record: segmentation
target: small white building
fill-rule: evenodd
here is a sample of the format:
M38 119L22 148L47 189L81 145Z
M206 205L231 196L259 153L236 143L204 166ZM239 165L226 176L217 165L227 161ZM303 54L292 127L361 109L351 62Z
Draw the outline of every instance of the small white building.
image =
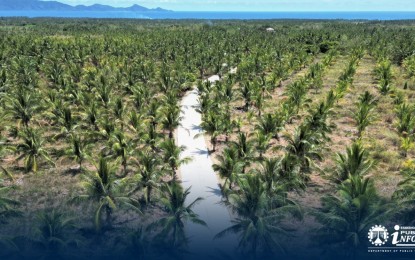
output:
M275 32L275 29L270 27L271 28L267 28L266 31L269 32Z

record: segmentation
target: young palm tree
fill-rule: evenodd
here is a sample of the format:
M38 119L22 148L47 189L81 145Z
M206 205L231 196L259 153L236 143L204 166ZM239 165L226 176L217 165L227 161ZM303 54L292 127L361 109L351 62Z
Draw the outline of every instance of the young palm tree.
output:
M360 142L355 142L349 147L347 147L345 154L338 153L336 161L337 165L337 168L335 172L335 177L334 177L337 182L342 182L347 179L350 175L353 176L363 176L369 172L374 166L374 161L370 159L368 152L365 149Z
M255 147L259 154L259 160L262 160L263 158L264 153L266 153L271 146L270 142L271 140L271 135L264 135L262 132L258 131L255 134Z
M282 129L283 123L284 125L283 117L278 114L273 115L271 114L267 114L259 118L258 124L255 128L260 131L263 135L271 135L273 139L274 138L278 140L279 139L279 135L278 134Z
M180 125L180 121L182 117L180 117L180 108L176 106L168 106L163 109L162 108L161 124L164 130L168 131L169 138L172 139L174 130Z
M274 158L268 159L270 158L266 158L261 164L259 169L255 169L254 172L258 175L259 175L261 180L265 185L265 190L267 194L271 194L274 192L275 182L276 184L278 177L279 179L280 160Z
M205 222L199 218L197 214L193 212L193 207L202 200L202 198L198 198L186 206L185 203L187 197L190 193L190 188L184 190L178 182L173 182L162 187L163 195L161 202L167 214L168 215L156 221L152 226L162 228L157 237L176 247L183 247L186 245L187 239L184 228L186 222L190 222L201 225L206 226Z
M238 174L242 172L242 168L243 164L240 162L237 150L233 148L229 147L228 147L226 148L225 148L222 155L217 155L217 157L218 163L213 165L213 169L217 172L222 179L225 179L225 187L229 182L229 189L231 190L232 189L232 185L236 182L237 176Z
M139 227L139 228L131 232L125 236L124 234L117 239L116 240L117 246L120 240L123 245L121 251L114 254L121 257L125 259L131 259L133 258L137 260L145 260L154 257L151 253L151 240L149 239L150 235L145 231L143 227Z
M128 174L127 169L129 160L133 155L136 152L135 147L135 143L131 140L125 136L124 132L118 131L117 131L111 136L110 143L111 147L110 148L110 157L120 158L124 176Z
M331 132L334 127L334 125L330 124L328 121L329 116L331 113L331 108L327 106L327 105L323 100L316 108L312 109L309 111L309 115L305 118L305 125L313 132L319 133L324 139L328 139L327 134L331 133Z
M238 184L240 190L232 193L229 198L230 207L239 215L236 219L232 221L233 225L217 234L216 238L222 237L229 233L239 234L239 247L243 252L247 254L247 258L256 259L264 258L266 259L272 256L276 252L284 252L284 248L277 239L277 236L283 236L288 235L288 229L281 223L285 217L289 213L296 217L301 218L301 213L299 209L296 205L289 203L285 199L285 203L274 209L259 175L254 175L248 174L243 178L239 179Z
M18 88L14 96L10 95L6 96L6 114L11 116L14 119L19 120L18 126L20 123L27 127L32 119L38 112L42 110L41 104L36 96L34 92L27 91L22 88Z
M287 141L286 150L288 153L298 158L298 162L300 163L301 169L304 172L308 172L313 163L315 159L321 160L320 147L319 148L320 138L320 134L315 132L311 132L309 128L305 125L302 125L296 128L293 135L285 134L283 138Z
M240 93L245 102L244 109L246 111L248 111L252 101L254 94L254 88L253 84L250 83L250 81L246 81L242 83L242 87L240 89L241 93Z
M398 210L398 218L403 224L414 225L415 223L413 216L414 216L415 210L415 170L410 168L402 170L404 178L401 182L398 183L398 188L394 193L392 198L398 207L397 212Z
M143 198L146 204L151 203L151 195L153 190L159 188L159 184L161 176L162 176L163 170L160 166L160 162L155 154L149 152L145 152L140 155L139 159L139 163L138 165L139 169L136 175L137 182L136 188L132 191L134 192L140 189L143 189Z
M70 148L65 151L65 154L74 160L79 164L79 169L82 173L82 164L85 159L89 156L89 146L90 145L86 144L86 140L81 138L79 135L73 134L71 137L70 142L71 140Z
M360 139L364 131L375 119L375 117L373 113L373 107L363 103L364 104L361 103L358 107L356 112L353 113L353 116L356 122L358 132L358 136Z
M295 82L287 87L286 95L288 96L288 102L292 104L293 105L295 109L295 113L298 115L300 108L305 104L309 103L311 100L305 97L307 93L308 89L308 83L306 79L302 79L300 80Z
M177 146L174 140L175 139L168 139L161 143L159 147L162 150L164 163L168 164L170 167L173 179L174 179L178 178L176 174L178 169L181 165L189 163L191 159L192 158L188 157L181 158L181 155L185 148L184 146Z
M58 123L61 128L60 133L54 136L54 140L62 137L66 137L74 132L78 126L77 124L77 120L73 115L72 110L68 105L64 105L64 108L62 109L62 113L58 119Z
M55 210L47 211L40 213L37 219L38 223L35 228L34 233L36 236L33 242L36 247L40 251L39 253L45 258L61 258L66 255L65 250L71 245L76 245L80 242L74 232L75 230L75 223L74 219L66 217L64 214Z
M357 258L358 254L366 245L368 229L376 223L382 223L391 216L391 209L389 203L377 195L376 189L372 181L359 175L349 175L349 178L341 184L336 195L327 195L322 198L323 207L319 210L313 211L313 214L322 225L318 230L316 241L323 245L332 244L331 249L336 251L332 255Z
M17 207L20 203L18 201L11 199L8 195L8 193L14 188L11 186L3 186L3 179L0 179L0 224L2 224L7 223L9 219L13 217L17 217L22 215L22 212L17 209Z
M406 158L408 156L408 152L412 150L415 146L413 139L413 137L409 136L410 137L406 136L408 137L401 137L400 142L401 140L401 144L400 147L402 152L402 156Z
M125 129L124 128L124 120L123 120L126 108L126 107L123 100L122 99L118 97L115 101L113 107L113 112L117 122L120 123L121 127L121 130Z
M201 126L204 132L208 134L210 136L210 140L213 146L211 153L216 151L217 139L221 129L221 122L218 114L212 111L209 111L208 114L207 114L202 117L202 121Z
M21 155L16 159L18 161L24 158L25 169L27 173L28 172L32 171L36 173L38 168L39 159L42 159L49 163L54 164L48 153L45 149L43 145L44 141L41 136L38 130L31 128L25 128L24 131L20 132L20 136L23 142L16 144L15 151Z
M94 100L90 100L90 103L84 106L86 107L84 114L83 112L83 116L85 121L86 121L88 128L92 126L95 131L99 131L98 120L100 116L99 113L96 103Z
M248 140L248 137L246 133L240 132L236 141L232 141L231 146L237 151L238 157L242 164L242 173L245 173L246 166L250 166L249 165L254 157L254 144L252 140Z
M101 157L96 171L92 172L88 172L83 176L83 180L80 185L83 189L83 194L76 195L72 200L75 202L83 201L87 200L95 202L97 205L94 215L94 224L97 232L101 231L102 227L102 217L105 212L106 219L106 227L112 227L112 213L120 207L130 208L139 211L138 206L138 202L125 196L126 192L126 186L125 179L120 179L116 177L115 167L109 164L106 158Z

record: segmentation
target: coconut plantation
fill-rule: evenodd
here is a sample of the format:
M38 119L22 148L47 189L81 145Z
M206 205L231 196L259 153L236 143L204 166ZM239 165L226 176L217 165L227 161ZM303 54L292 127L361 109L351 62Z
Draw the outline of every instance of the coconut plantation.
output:
M400 226L415 227L415 21L277 20L177 20L0 18L0 259L349 259L385 259L391 256L381 252L371 252L368 248L390 245ZM415 255L403 252L392 256L410 259Z

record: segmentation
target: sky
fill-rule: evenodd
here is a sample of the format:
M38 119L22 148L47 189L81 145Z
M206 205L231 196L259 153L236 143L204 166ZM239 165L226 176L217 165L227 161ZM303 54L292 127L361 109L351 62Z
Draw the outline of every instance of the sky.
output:
M177 11L415 11L415 0L290 0L201 0L57 0L57 1L73 5L81 4L88 5L97 3L120 7L126 7L137 4L150 8L160 7L166 9Z

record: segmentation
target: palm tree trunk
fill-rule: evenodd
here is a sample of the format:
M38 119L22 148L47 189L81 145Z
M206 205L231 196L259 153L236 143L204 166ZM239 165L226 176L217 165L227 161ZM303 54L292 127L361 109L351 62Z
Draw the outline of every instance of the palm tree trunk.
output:
M151 202L151 198L150 198L152 190L152 188L153 187L149 186L147 188L147 203L150 203Z
M106 219L107 227L111 227L112 225L112 223L111 212L112 214L111 209L107 204L106 209Z

